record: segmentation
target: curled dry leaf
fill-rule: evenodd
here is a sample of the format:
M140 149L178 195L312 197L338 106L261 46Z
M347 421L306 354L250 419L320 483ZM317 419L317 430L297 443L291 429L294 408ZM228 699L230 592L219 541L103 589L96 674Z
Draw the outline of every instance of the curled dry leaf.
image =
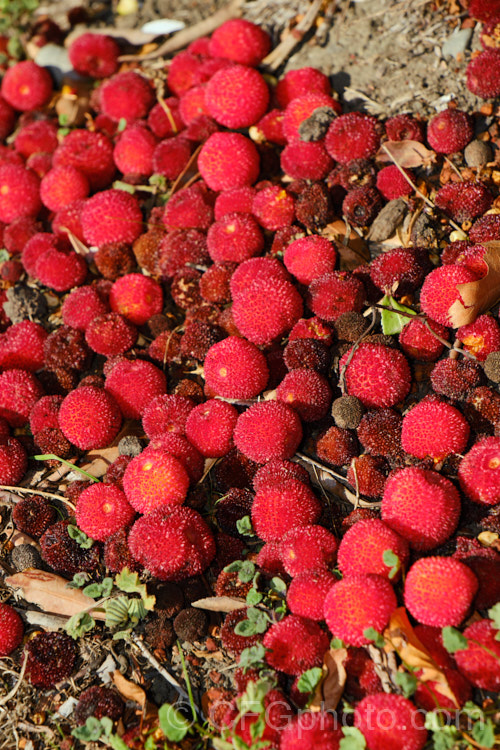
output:
M481 313L487 310L500 300L500 241L492 241L481 243L486 249L483 259L489 268L487 274L479 280L457 285L462 301L456 300L448 311L451 327L455 328L472 323Z
M87 453L87 462L81 466L81 468L96 478L102 477L106 472L111 463L112 463L118 458L119 454L118 447L115 445L108 448L92 450Z
M6 578L5 583L14 588L21 588L26 601L38 605L43 611L70 617L89 608L94 604L94 600L84 595L81 590L69 588L67 580L55 574L31 568ZM94 610L91 615L96 619L105 620L105 613Z
M145 692L138 684L127 679L123 676L119 670L114 670L112 674L112 680L122 697L127 700L137 703L143 711L147 702L147 697Z
M459 707L457 700L449 685L444 673L435 662L429 652L417 637L408 617L404 607L398 607L392 614L387 628L383 634L386 641L385 651L395 650L405 665L419 670L418 679L421 683L431 681L436 683L435 690L448 698Z
M246 605L245 600L240 598L224 596L219 597L209 597L198 600L191 604L192 607L198 608L210 611L228 613L240 609Z
M345 685L347 675L344 665L347 655L347 649L343 648L336 649L332 647L325 655L322 667L323 675L315 690L314 697L309 705L310 711L320 711L335 710L341 698Z
M392 162L401 167L408 168L415 168L432 164L436 158L435 152L429 149L421 142L412 140L405 140L401 141L388 141L383 144L377 153L375 158L381 162Z
M341 270L351 270L361 265L367 265L370 261L370 251L367 244L343 219L338 219L326 225L321 234L334 243L337 251L340 257L340 266Z

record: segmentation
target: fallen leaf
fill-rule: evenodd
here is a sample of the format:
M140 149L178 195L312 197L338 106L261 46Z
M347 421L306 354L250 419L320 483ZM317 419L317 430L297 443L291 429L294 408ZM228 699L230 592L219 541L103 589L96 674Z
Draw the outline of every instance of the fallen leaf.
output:
M90 451L87 454L87 462L80 467L96 478L102 477L106 472L110 464L114 462L119 456L119 451L116 445L101 450L101 449Z
M222 597L208 597L192 602L191 606L193 607L211 611L228 613L246 606L246 600L234 597L220 596Z
M219 650L212 652L206 650L202 650L194 649L192 651L196 656L200 658L211 659L215 659L219 661L222 661L224 657L221 651Z
M325 226L321 234L333 242L340 257L340 266L341 270L351 270L362 265L367 265L370 260L370 251L366 242L341 219L338 219Z
M147 697L145 692L138 684L127 679L123 676L119 670L114 670L112 674L112 680L122 697L138 704L143 711L147 702Z
M66 579L52 573L31 568L6 578L5 583L14 588L20 588L26 601L38 605L43 611L70 617L89 608L95 601L86 596L78 589L68 588ZM95 619L105 620L105 613L94 610L91 614Z
M455 328L472 323L481 313L487 310L500 300L500 241L492 241L481 243L486 249L483 259L488 267L488 271L484 277L476 281L456 285L462 301L456 300L451 306L448 311L451 327Z
M414 168L433 163L436 158L435 152L426 148L424 144L418 141L410 140L405 140L401 141L388 141L383 144L377 153L375 158L381 162L388 162L397 163L398 166L406 168Z
M337 649L333 648L326 652L322 667L323 675L315 690L314 696L309 706L310 711L320 711L335 710L339 702L343 692L347 676L344 664L347 657L347 650L344 648Z
M449 685L444 673L436 663L429 652L417 637L408 617L404 607L399 607L392 614L387 628L383 634L387 642L384 650L388 651L395 650L405 665L419 670L418 677L419 682L436 682L434 689L451 700L459 707L457 700Z

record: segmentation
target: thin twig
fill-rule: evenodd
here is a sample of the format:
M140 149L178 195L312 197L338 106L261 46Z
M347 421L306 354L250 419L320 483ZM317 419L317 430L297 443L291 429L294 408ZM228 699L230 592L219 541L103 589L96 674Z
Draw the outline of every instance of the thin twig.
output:
M21 487L0 485L0 490L4 490L14 493L41 495L40 496L54 499L59 501L65 504L69 507L74 511L76 510L76 506L70 501L66 497L47 492L32 488L25 488Z
M262 61L262 66L271 73L278 69L291 53L294 48L302 41L304 35L310 30L314 23L323 3L323 0L313 0L308 10L302 19L286 37Z
M345 395L345 376L346 370L363 338L372 330L376 322L376 312L374 308L379 306L372 305L371 308L372 319L367 329L363 331L353 344L346 361L343 366L340 372L339 377L338 385L343 395Z
M306 463L310 464L312 467L316 467L322 471L330 475L334 478L347 489L351 491L355 489L352 486L344 476L336 472L318 461L303 453L297 452L295 456ZM376 508L380 507L381 503L379 502L371 502L360 498L358 502L359 507ZM352 504L354 504L351 500L346 500Z
M0 706L4 705L15 696L19 689L22 683L26 669L28 656L28 652L25 652L23 662L19 676L17 681L11 691L0 699Z
M178 188L183 178L194 163L201 149L202 145L200 144L193 153L184 168L175 180L170 190L169 195L169 200ZM182 187L188 187L187 186Z

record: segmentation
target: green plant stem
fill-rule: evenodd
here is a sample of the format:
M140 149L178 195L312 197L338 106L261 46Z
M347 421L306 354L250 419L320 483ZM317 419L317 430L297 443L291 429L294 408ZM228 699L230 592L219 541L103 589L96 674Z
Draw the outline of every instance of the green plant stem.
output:
M188 674L185 660L182 647L178 638L176 642L179 651L182 667L183 672L183 676L186 684L193 720L196 723L198 718L198 713L197 708L195 704L190 681Z
M56 460L64 464L72 469L77 471L86 476L90 480L95 483L99 482L99 479L72 463L66 460L61 458L54 454L41 454L30 457L39 461L52 460Z

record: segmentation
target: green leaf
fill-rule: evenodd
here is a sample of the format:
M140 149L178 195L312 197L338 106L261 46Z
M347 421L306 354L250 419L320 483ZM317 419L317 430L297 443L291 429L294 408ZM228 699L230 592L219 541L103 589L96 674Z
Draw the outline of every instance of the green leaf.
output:
M72 730L71 735L83 741L97 741L104 733L100 720L93 716L87 717L87 719L85 724Z
M382 330L385 335L399 334L403 329L406 324L410 322L411 318L398 314L397 311L405 312L413 316L417 314L414 310L398 303L392 296L387 295L381 300L380 304L392 308L395 312L385 309L381 309L381 320Z
M61 126L64 126L68 124L68 115L65 113L60 113L58 117L58 121Z
M331 639L330 646L330 647L334 649L339 649L345 647L345 645L341 638L335 637Z
M88 597L96 599L102 597L102 583L91 583L83 589L83 593Z
M129 597L121 596L109 600L103 604L106 614L106 618L105 622L107 627L113 628L122 628L128 626L129 616Z
M389 579L393 579L399 571L401 566L401 562L399 557L390 549L386 549L383 553L382 558L385 565L390 568Z
M285 582L279 577L272 577L270 584L270 588L277 593L285 596L287 591L287 587Z
M366 746L366 741L364 736L358 728L345 726L341 728L344 736L340 741L339 746L340 750L365 750Z
M457 746L457 741L460 739L461 735L455 726L442 726L440 731L433 733L434 750L455 750Z
M149 736L144 744L144 750L157 750L157 744L155 739L153 735L149 735Z
M107 739L108 742L112 749L113 750L129 750L129 746L124 742L122 738L115 734L111 734ZM157 747L156 743L154 741L153 750ZM147 746L147 740L144 747L148 750L146 746Z
M255 573L255 566L252 562L248 561L244 561L238 573L238 578L242 583L246 583L251 582Z
M271 621L269 616L265 611L252 607L247 609L247 618L254 624L256 629L255 632L258 633L264 633L267 629Z
M251 668L259 668L265 665L266 649L260 642L259 644L246 648L241 652L239 660L239 666L245 670Z
M147 594L147 588L145 584L140 582L139 573L130 571L126 566L115 578L115 585L121 590L127 593L137 593L140 595L146 610L153 610L156 600L154 596Z
M306 671L300 675L297 683L297 687L300 692L305 693L309 693L313 691L319 683L321 679L322 675L322 669L319 667L315 667Z
M107 716L105 716L101 718L101 725L103 729L104 734L108 737L111 733L113 728L113 720Z
M83 549L89 549L93 546L94 540L89 537L80 529L76 525L69 524L67 527L68 534L70 538L76 541L79 546Z
M239 533L244 536L255 536L255 534L252 525L250 516L247 515L236 521L236 526Z
M266 727L265 719L263 715L260 715L258 719L250 725L250 733L251 737L254 742L262 737L263 734Z
M67 622L65 626L65 630L72 638L76 640L94 628L96 623L90 614L86 612L81 612L72 616Z
M467 701L462 708L462 710L466 715L475 720L484 718L484 713L482 709L477 705L471 701Z
M10 255L8 251L4 248L3 248L1 249L0 250L0 263L2 263L9 260L10 259Z
M269 691L275 687L276 683L275 678L265 679L266 678L256 681L250 681L247 686L243 694L236 701L239 709L241 713L263 713L265 709L264 702Z
M401 687L403 691L403 694L407 699L415 693L418 683L417 679L414 675L407 672L397 672L395 675L395 683Z
M67 588L77 589L82 587L86 584L89 579L89 575L84 572L78 572L74 574L72 581L66 584Z
M474 725L471 732L472 736L482 747L489 748L493 748L495 744L495 728L490 718L485 721L477 721Z
M239 572L244 563L244 561L240 560L235 560L223 568L224 572L232 573L233 572Z
M254 588L251 588L247 594L246 599L247 604L251 606L258 604L263 600L263 594L259 592Z
M239 622L235 625L234 630L234 634L246 637L254 635L258 632L256 626L256 624L248 619Z
M167 739L173 742L178 742L182 741L190 729L191 724L184 717L183 715L170 704L164 704L159 709L158 714L160 727Z
M464 650L468 648L468 641L460 631L451 626L442 627L442 638L445 649L452 654L460 650Z
M493 626L496 630L500 631L500 601L488 610L488 614L489 618L493 621ZM500 632L495 636L496 640L500 640Z
M433 712L427 712L425 716L425 728L430 731L435 732L439 732L442 728L442 718L437 713Z
M383 648L385 644L385 640L383 636L373 627L368 627L363 632L364 637L371 641L373 641L375 645L379 648Z
M105 577L102 581L101 585L102 587L102 597L106 597L110 595L113 588L113 579L110 577Z
M126 118L121 117L118 123L117 130L117 132L122 132L126 127L127 126L127 122Z

